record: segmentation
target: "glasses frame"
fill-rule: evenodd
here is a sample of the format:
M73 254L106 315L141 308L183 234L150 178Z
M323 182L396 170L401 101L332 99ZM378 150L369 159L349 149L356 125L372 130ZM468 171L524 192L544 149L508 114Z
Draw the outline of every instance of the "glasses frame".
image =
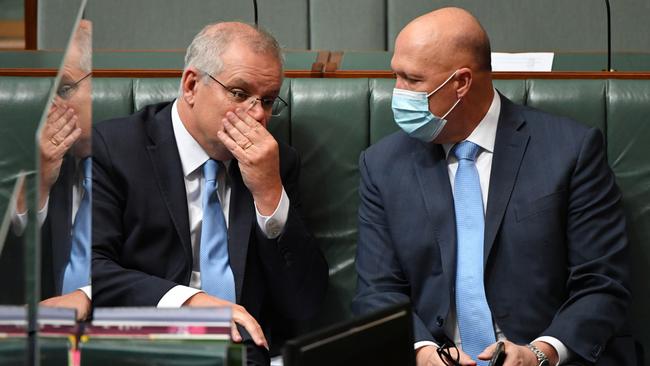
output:
M92 76L92 72L89 72L84 76L71 84L67 85L68 84L64 85L60 82L60 83L56 91L56 95L61 98L65 100L69 99L77 90L80 83L91 76ZM68 86L69 88L64 92L60 91L63 86Z
M288 107L288 103L279 96L272 98L264 98L256 97L243 90L239 91L232 90L236 89L225 85L218 80L209 73L205 72L204 73L231 94L232 98L238 98L235 94L242 94L248 97L241 103L249 102L251 109L258 101L264 110L265 108L263 103L273 100L270 110L272 116L279 116L281 111ZM276 109L276 103L278 106Z
M446 338L442 344L438 347L436 351L439 357L443 362L447 366L461 366L459 360L460 362L460 353L454 342L450 339ZM451 349L455 350L455 357L448 351Z

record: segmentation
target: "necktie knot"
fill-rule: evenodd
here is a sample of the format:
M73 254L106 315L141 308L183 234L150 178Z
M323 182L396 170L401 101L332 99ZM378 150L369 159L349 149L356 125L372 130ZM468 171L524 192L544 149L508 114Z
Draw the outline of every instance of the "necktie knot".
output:
M453 151L454 155L456 156L458 160L468 160L475 161L477 156L480 149L480 146L470 141L464 141L459 143L454 146Z
M216 161L212 159L209 159L204 163L203 168L204 177L207 183L208 182L212 182L216 181L217 175L218 175L219 165Z
M83 177L82 184L85 190L89 190L92 178L92 159L89 157L82 160Z

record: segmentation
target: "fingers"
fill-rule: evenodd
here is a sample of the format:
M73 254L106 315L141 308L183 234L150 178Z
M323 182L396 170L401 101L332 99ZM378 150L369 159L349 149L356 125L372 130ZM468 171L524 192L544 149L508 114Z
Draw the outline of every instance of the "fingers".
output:
M482 360L490 360L493 354L496 349L498 343L493 343L495 344L492 344L483 350L477 357Z
M50 155L54 157L64 154L72 145L80 135L81 131L77 127L78 117L72 108L56 108L49 114L40 139L41 148L46 155Z
M232 321L231 324L231 336L233 341L236 342L241 342L242 340L242 338L237 328L237 323L234 321Z
M233 305L233 318L234 322L241 325L246 329L253 339L256 345L265 347L268 351L269 347L267 341L260 326L254 318L242 307L238 305ZM241 342L241 337L238 333L240 340ZM234 336L232 340L235 340Z

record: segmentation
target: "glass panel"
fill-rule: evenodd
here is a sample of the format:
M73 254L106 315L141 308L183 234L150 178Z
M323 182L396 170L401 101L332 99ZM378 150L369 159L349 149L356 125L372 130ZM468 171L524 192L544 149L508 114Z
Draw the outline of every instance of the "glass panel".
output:
M40 158L45 154L43 139L38 138L46 120L52 117L51 109L63 74L64 49L82 14L83 0L67 0L60 15L61 19L56 25L58 33L67 34L66 40L59 45L59 51L52 54L50 67L62 66L56 77L48 76L32 76L0 77L1 88L0 97L0 196L0 275L4 280L0 282L0 305L29 305L16 307L0 306L0 316L11 314L20 323L9 332L6 321L0 320L0 363L17 359L29 365L38 365L40 359L51 360L52 354L68 356L68 335L60 342L43 341L43 357L34 357L38 349L36 319L37 305L41 298L41 270L41 263L45 264L40 255L39 237L46 228L41 219L48 216L42 210L49 196L38 193L42 176L54 174L46 163L41 170ZM27 60L39 56L34 52L22 52L20 56ZM24 66L26 74L38 74ZM29 330L28 337L24 333L25 329Z

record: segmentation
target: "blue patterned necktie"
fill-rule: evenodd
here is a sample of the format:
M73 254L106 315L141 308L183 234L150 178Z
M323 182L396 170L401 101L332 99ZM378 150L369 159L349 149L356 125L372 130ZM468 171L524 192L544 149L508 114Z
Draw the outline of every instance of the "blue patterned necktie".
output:
M477 357L485 348L495 342L495 336L491 314L486 298L484 286L483 256L484 250L484 213L479 176L475 163L480 147L470 141L463 141L455 146L453 152L458 160L458 167L455 178L454 187L454 198L457 234L456 302L458 323L462 345L462 350L480 365L486 365L487 362L479 361Z
M218 185L217 180L219 165L215 160L210 159L203 164L205 184L202 197L203 214L200 249L200 262L201 286L204 291L211 295L234 303L236 301L234 279L233 273L229 264L227 229L225 219L217 192Z
M67 294L79 288L90 284L90 260L91 226L92 179L92 162L91 158L87 158L82 161L83 175L82 186L84 190L81 201L74 220L72 231L71 248L69 260L65 268L63 280L62 294Z

